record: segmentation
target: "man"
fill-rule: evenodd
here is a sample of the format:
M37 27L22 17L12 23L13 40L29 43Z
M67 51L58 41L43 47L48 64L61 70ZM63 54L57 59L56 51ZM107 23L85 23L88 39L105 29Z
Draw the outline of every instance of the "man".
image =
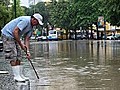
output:
M15 19L11 21L7 24L6 24L2 30L2 36L4 51L5 59L6 59L10 60L10 64L11 64L14 77L14 80L17 81L25 81L30 79L28 78L24 76L23 77L22 71L22 67L20 62L21 58L21 50L22 49L23 50L27 52L27 58L30 58L31 54L30 56L29 45L29 41L31 36L33 32L33 26L40 25L38 24L43 25L42 21L43 19L43 17L38 13L33 14L35 15L29 16L22 16ZM20 39L21 35L22 36L24 37L24 44ZM20 49L20 46L22 48Z

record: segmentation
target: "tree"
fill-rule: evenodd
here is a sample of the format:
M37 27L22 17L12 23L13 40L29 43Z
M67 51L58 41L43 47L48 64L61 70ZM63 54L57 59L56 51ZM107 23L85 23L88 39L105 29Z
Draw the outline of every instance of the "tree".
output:
M23 9L20 5L20 0L16 0L16 17L18 17L24 15L25 15L25 14L24 7ZM14 3L12 3L12 7L10 7L10 19L14 19L15 18L14 15Z
M93 6L91 5L95 0L86 1L82 0L73 2L75 0L68 2L59 2L53 3L49 5L49 11L50 19L49 17L50 22L59 27L61 27L67 29L77 29L81 26L87 26L88 23L92 22L93 17L94 19L93 15L94 17L93 13L96 12Z
M45 5L47 3L43 2L40 2L35 5L31 5L29 8L25 8L26 15L33 15L35 13L40 13L43 17L44 20L43 20L45 24L48 22L48 13L47 9Z
M0 28L1 28L6 24L9 19L9 9L8 11L9 0L0 0L0 19L1 17L0 24Z
M118 0L103 0L105 1L102 0L104 8L103 6L104 11L105 9L106 15L106 19L113 25L115 25L120 26L120 1Z
M98 18L98 16L104 16L106 20L110 22L114 25L119 25L120 23L119 18L120 12L120 8L119 4L120 4L118 0L108 0L110 1L104 0L105 1L101 0L61 0L58 2L55 1L57 0L51 0L53 1L48 4L41 2L35 5L36 6L31 6L28 11L29 13L33 13L34 11L34 10L42 14L44 17L46 21L44 22L46 23L48 22L54 26L66 29L67 30L73 29L75 30L82 26L88 29L89 26L93 23L97 22ZM109 9L110 8L112 9Z
M13 3L11 4L10 1L11 0L0 0L0 19L1 17L0 24L0 28L1 28L8 22L12 19L14 18L14 4ZM17 2L16 6L17 12L17 17L23 15L24 15L24 10L20 5L20 0L15 0L17 1L16 4ZM13 5L11 6L9 5Z

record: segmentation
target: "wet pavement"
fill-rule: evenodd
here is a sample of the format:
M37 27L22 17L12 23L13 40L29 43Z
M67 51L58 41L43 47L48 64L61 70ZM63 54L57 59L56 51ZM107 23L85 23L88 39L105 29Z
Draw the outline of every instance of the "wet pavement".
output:
M23 59L22 63L24 66L24 74L30 78L30 81L28 81L24 83L15 83L12 78L14 77L9 73L10 74L0 74L0 90L119 90L120 86L120 42L119 40L113 41L96 41L98 40L93 41L89 41L85 40L86 41L77 40L79 41L71 40L66 40L68 41L63 41L35 42L31 42L31 53L32 57L31 59L40 78L39 81L37 78L29 62L25 57L23 54ZM0 65L0 70L4 70L3 69L11 71L9 65L2 61L5 59L2 57L2 53L1 52Z

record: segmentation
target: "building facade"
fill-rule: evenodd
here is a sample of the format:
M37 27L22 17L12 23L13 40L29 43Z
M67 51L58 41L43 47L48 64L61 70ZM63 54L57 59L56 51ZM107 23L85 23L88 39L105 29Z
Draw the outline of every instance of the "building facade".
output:
M51 0L29 0L28 4L29 2L29 6L32 5L34 5L38 3L39 2L51 2Z

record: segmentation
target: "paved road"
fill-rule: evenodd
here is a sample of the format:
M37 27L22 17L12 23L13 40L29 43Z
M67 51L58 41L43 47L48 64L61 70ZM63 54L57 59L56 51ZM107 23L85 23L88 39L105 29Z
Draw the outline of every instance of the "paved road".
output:
M9 74L0 74L0 90L17 90L17 86L13 80L13 75L11 73L11 68L8 63L9 62L6 62L2 56L2 54L0 51L0 71L9 71Z
M32 43L31 49L32 59L31 59L40 77L40 80L37 80L32 68L28 61L24 58L22 63L24 66L25 75L29 77L30 78L30 82L22 83L15 83L13 80L13 76L10 74L5 75L1 74L0 75L0 90L119 90L120 86L120 58L120 50L119 45L120 47L120 41L107 41L106 43L103 41L76 41L70 40L68 41L60 41L42 42ZM2 54L0 54L0 70L9 70L11 73L11 69L7 63L8 62L5 63L3 57L2 59Z

